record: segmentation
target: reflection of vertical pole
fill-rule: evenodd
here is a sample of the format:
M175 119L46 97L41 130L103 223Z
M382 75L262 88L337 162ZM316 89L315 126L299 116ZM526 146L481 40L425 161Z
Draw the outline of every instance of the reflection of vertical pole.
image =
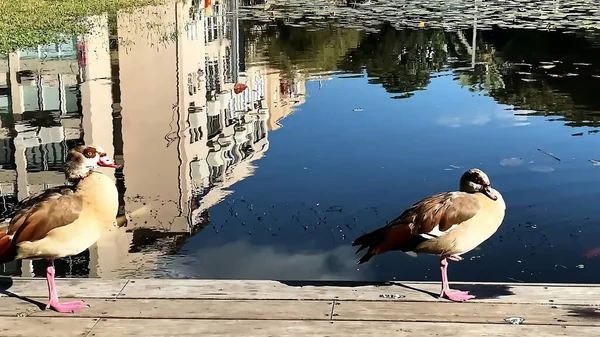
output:
M62 74L58 74L58 80L59 100L59 110L61 115L67 114L66 113L66 95L64 81L63 76Z
M240 46L239 41L239 27L238 4L238 0L231 0L232 4L232 27L230 27L232 39L231 40L231 48L232 68L233 82L236 83L238 82L239 70L239 50Z
M38 99L38 108L40 111L44 111L45 109L44 94L43 80L43 76L40 74L36 76L36 83Z
M477 17L478 7L477 0L475 0L475 6L474 17L473 28L472 49L472 68L475 68L476 54L477 45L476 47L477 26Z

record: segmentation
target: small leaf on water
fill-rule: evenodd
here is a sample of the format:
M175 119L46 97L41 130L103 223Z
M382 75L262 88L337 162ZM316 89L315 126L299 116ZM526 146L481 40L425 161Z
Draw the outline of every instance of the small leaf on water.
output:
M549 65L541 65L540 68L546 69L550 69L555 67L555 65L553 64Z
M418 25L418 27L424 27L425 26L425 22L420 22Z
M582 264L580 264L576 266L576 268L583 269L584 269L584 265Z

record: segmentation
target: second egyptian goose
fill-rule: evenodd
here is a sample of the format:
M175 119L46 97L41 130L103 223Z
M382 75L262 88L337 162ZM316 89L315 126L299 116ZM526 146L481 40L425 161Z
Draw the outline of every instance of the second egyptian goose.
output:
M24 199L16 205L15 212L7 227L0 231L0 264L17 259L47 259L47 279L49 294L49 299L46 309L51 308L59 312L75 312L88 306L82 301L61 303L57 295L54 278L55 274L53 259L79 254L95 243L103 232L115 224L118 210L118 193L115 183L107 176L93 170L99 166L118 168L99 146L77 146L68 153L65 165L65 177L73 184L50 188L38 194Z
M442 288L440 296L455 301L466 301L475 297L469 293L450 289L448 284L447 271L448 260L458 261L462 260L461 255L471 251L494 234L504 220L506 206L502 196L499 192L491 187L490 179L482 170L474 168L465 172L460 179L459 191L437 193L421 200L413 205L385 226L360 236L353 242L353 246L360 246L356 253L368 247L367 253L357 262L361 264L367 262L374 256L389 251L398 251L431 254L441 256L440 264L442 280Z

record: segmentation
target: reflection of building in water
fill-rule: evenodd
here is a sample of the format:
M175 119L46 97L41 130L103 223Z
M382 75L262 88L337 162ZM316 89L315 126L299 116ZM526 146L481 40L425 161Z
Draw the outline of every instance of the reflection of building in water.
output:
M135 217L127 225L127 231L113 231L77 259L89 275L107 277L138 273L155 267L159 252L129 254L145 244L165 239L178 246L185 236L197 232L207 219L207 209L224 198L233 184L253 174L253 162L263 156L268 147L268 131L278 128L277 121L288 115L294 106L303 103L304 82L283 80L265 65L244 67L244 53L236 16L224 14L236 3L215 1L209 10L203 10L197 1L189 0L148 7L117 15L116 35L119 41L119 51L109 51L109 35L106 16L94 17L100 24L89 34L66 45L54 46L54 55L41 62L36 52L48 55L44 48L13 55L0 65L8 74L9 83L0 83L0 111L5 131L0 142L0 193L14 199L63 182L64 177L60 170L68 150L79 142L100 144L124 166L118 173L125 211L132 212L145 206L150 212ZM43 261L23 264L22 273L43 274ZM248 86L246 90L236 94L233 87L239 82Z
M261 157L268 147L267 133L270 114L266 93L269 77L265 66L240 69L240 43L236 17L224 14L234 3L216 1L209 12L201 11L190 2L170 4L142 9L130 14L118 15L119 38L126 46L119 54L123 141L124 147L127 210L132 211L146 204L153 211L130 224L132 228L151 228L173 233L190 233L197 215L219 201L228 193L224 189L253 173L251 162ZM154 22L162 28L149 34L138 34L139 22ZM249 87L244 91L236 94L233 89L236 82L244 83ZM184 32L181 36L172 33L177 30ZM160 188L147 183L153 180ZM136 130L153 130L142 134ZM161 43L167 35L170 41Z
M305 102L305 91L306 93L305 81L299 75L297 78L291 79L282 78L280 73L274 70L270 70L268 75L267 86L267 95L266 99L271 113L268 125L270 131L277 130L282 126L278 122L293 112L295 108Z

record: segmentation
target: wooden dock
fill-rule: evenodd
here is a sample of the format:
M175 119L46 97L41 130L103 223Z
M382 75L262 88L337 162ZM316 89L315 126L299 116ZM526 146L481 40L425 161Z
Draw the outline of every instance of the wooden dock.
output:
M41 310L48 296L44 278L0 278L0 317L0 337L105 337L128 336L160 337L171 336L245 336L393 336L429 337L522 336L526 337L557 336L600 337L600 285L541 284L453 283L454 288L469 290L479 298L467 303L454 303L436 298L440 283L422 282L410 282L374 285L339 282L310 282L166 279L109 280L105 279L58 279L57 286L62 300L84 299L91 307L76 314L62 314ZM525 320L520 324L511 324L505 320L510 317L520 317Z

